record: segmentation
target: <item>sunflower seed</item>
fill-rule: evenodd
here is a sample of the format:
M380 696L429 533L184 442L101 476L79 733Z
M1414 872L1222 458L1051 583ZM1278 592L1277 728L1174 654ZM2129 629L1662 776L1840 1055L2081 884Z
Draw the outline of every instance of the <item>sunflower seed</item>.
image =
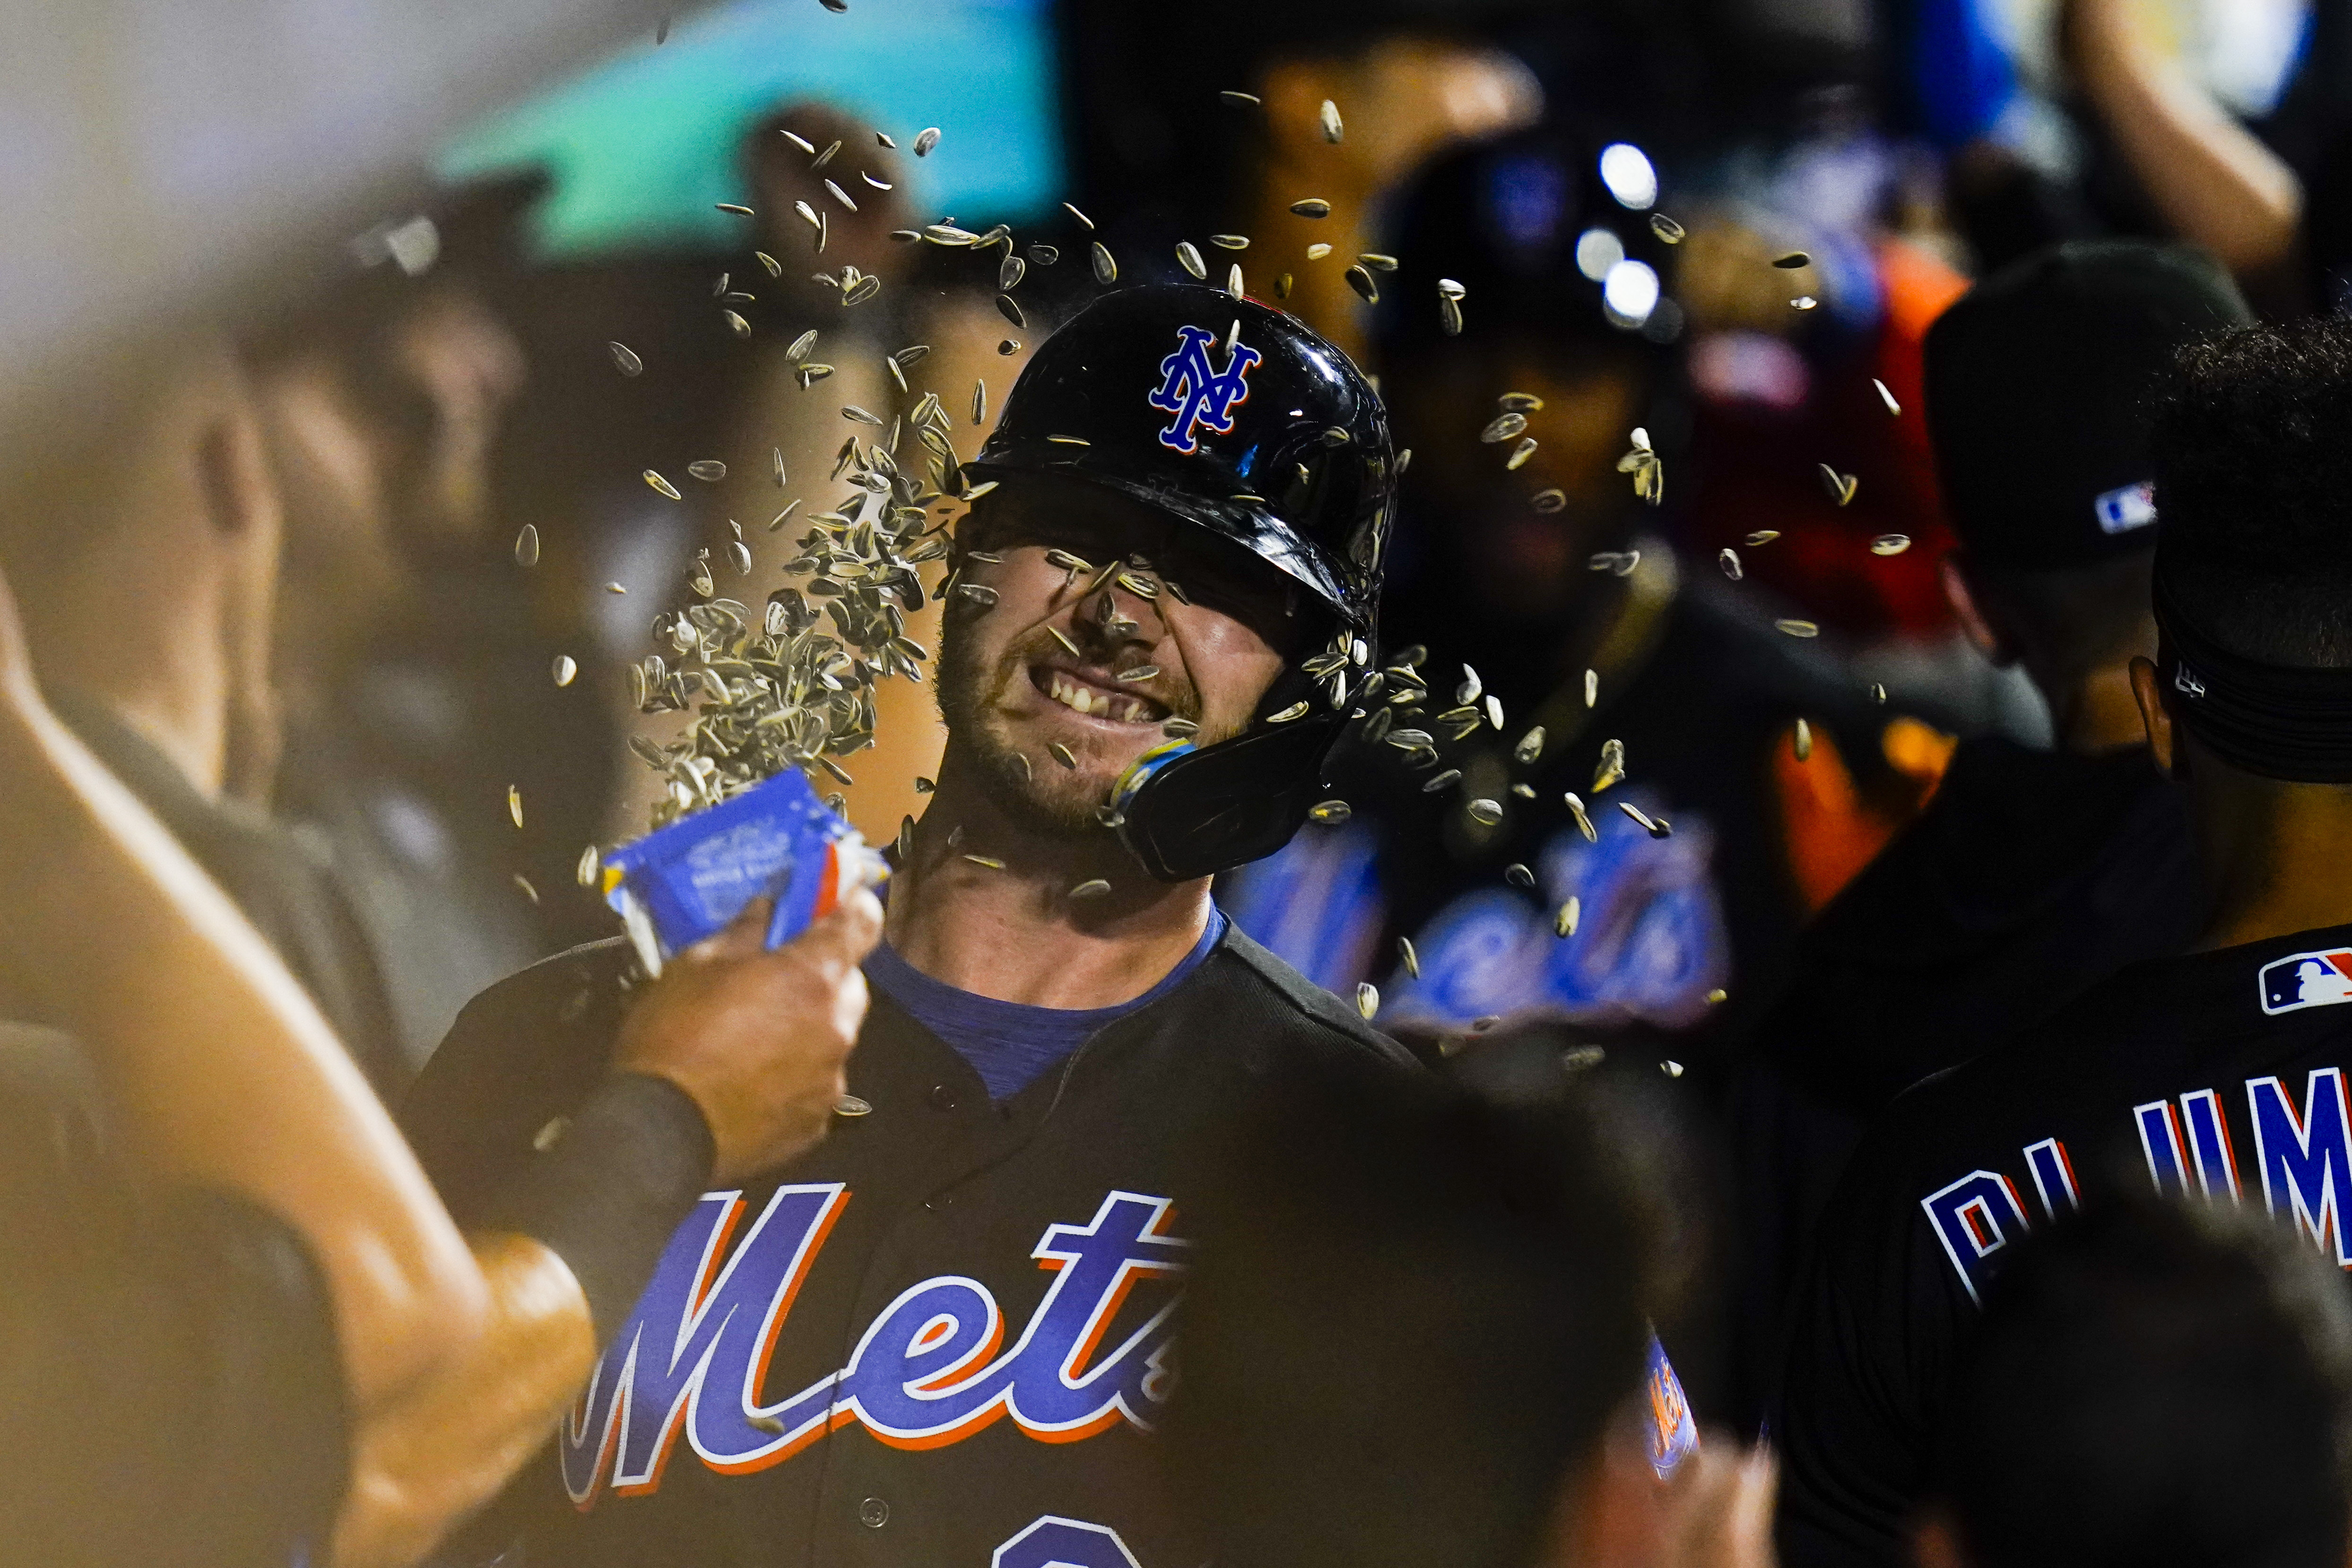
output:
M1421 792L1434 793L1458 781L1463 777L1459 768L1450 768L1441 772L1423 783Z
M514 559L519 566L529 568L536 566L540 559L541 549L539 535L535 526L526 523L518 533L513 549Z
M1439 301L1439 312L1442 329L1446 336L1459 336L1463 329L1464 319L1458 300L1453 297L1442 295Z
M926 157L938 144L941 137L941 130L937 127L929 127L919 132L912 144L912 151L917 157Z
M575 677L577 671L577 664L570 655L559 655L553 660L551 673L554 683L559 688L568 686Z
M1819 464L1817 469L1825 488L1835 504L1842 507L1850 503L1858 486L1857 476L1843 475L1827 464Z
M1111 890L1111 884L1107 879L1096 878L1083 882L1070 889L1067 896L1074 900L1092 899L1108 894Z
M1790 618L1783 618L1774 621L1776 629L1788 635L1799 638L1813 638L1819 635L1819 626L1812 621Z
M966 853L961 856L963 860L988 869L998 870L1004 870L1005 862L1000 859L973 853Z
M1506 463L1507 471L1515 471L1525 464L1538 448L1538 444L1534 437L1523 437L1515 447Z
M1374 1018L1380 1008L1380 994L1376 987L1369 982L1360 982L1355 989L1355 1004L1360 1016L1368 1021Z
M1395 256L1379 253L1360 253L1357 258L1359 263L1371 269L1387 273L1393 273L1398 269L1399 262Z
M1735 549L1725 548L1718 551L1718 564L1727 578L1734 581L1741 580L1743 576L1742 567Z
M1058 261L1060 254L1058 247L1045 242L1034 242L1027 248L1028 258L1035 265L1042 267L1051 267Z
M1595 795L1603 792L1625 777L1625 749L1621 739L1611 738L1603 741L1591 788Z
M521 795L519 787L509 784L507 793L507 800L509 814L515 827L519 829L523 826L523 810Z
M1899 533L1891 533L1879 536L1873 539L1870 547L1874 554L1881 556L1891 556L1900 554L1906 550L1912 542L1909 537Z
M971 399L971 423L976 426L981 425L985 418L987 407L987 393L984 380L976 380Z
M1874 379L1872 383L1881 400L1891 416L1899 416L1901 413L1901 406L1883 380Z
M1524 863L1515 862L1505 867L1504 874L1506 881L1517 887L1532 890L1536 884L1534 874Z
M1794 721L1793 749L1796 759L1801 763L1809 760L1812 751L1812 737L1811 728L1807 720L1801 716Z
M1332 210L1329 201L1320 198L1305 198L1291 204L1289 209L1294 214L1308 218L1318 219L1328 216Z
M1001 261L998 283L999 290L1008 292L1021 283L1025 276L1027 263L1018 256L1008 253Z
M535 887L526 876L519 872L510 875L513 882L533 905L540 904L540 896Z
M615 366L621 374L626 377L635 377L643 371L643 362L639 356L626 346L617 341L608 341L606 346Z
M1566 509L1567 498L1563 490L1554 487L1538 492L1531 499L1531 505L1534 510L1542 514L1554 514Z
M1480 433L1479 439L1482 443L1494 444L1518 436L1526 430L1528 422L1523 413L1513 412L1501 414L1486 425Z
M880 417L857 405L844 405L839 411L844 418L849 421L878 428L884 423Z
M1288 722L1304 716L1308 710L1310 705L1305 701L1301 701L1267 716L1266 723L1273 724Z
M993 606L998 601L999 596L996 590L983 585L972 583L960 583L955 590L956 594L982 606Z
M751 208L743 204L729 203L718 203L714 204L717 210L733 214L749 216L755 215Z
M815 172L826 166L839 152L844 144L841 140L836 139L821 152L815 155L810 166L811 172Z
M1185 271L1197 279L1205 280L1207 276L1204 264L1198 250L1188 241L1180 241L1175 247L1178 260Z
M1143 664L1116 673L1115 679L1122 683L1138 683L1156 678L1161 672L1160 666L1154 664Z
M1032 762L1024 753L1013 753L1013 760L1023 776L1024 783L1033 780L1034 777Z
M687 470L693 478L706 482L716 482L724 478L727 472L726 465L722 461L711 459L690 462Z
M1588 817L1584 804L1575 791L1564 792L1563 799L1579 830L1588 842L1597 842L1597 831Z
M950 224L938 224L926 226L921 232L924 238L935 244L949 247L961 247L973 246L980 237L975 234L957 227Z
M1505 811L1500 803L1491 799L1481 798L1469 802L1465 810L1472 820L1483 825L1493 826L1501 822Z
M1793 298L1790 302L1792 308L1801 311L1810 311L1817 307L1819 301L1812 296L1801 296Z
M1523 413L1541 411L1545 405L1541 398L1534 394L1515 392L1503 393L1497 400L1498 410L1507 413Z
M1337 144L1342 141L1343 130L1340 114L1335 104L1328 99L1321 103L1318 111L1318 120L1325 141L1328 143Z
M1351 265L1346 271L1345 277L1351 289L1369 304L1377 304L1380 298L1376 282L1370 271L1360 265Z
M1758 548L1776 540L1780 535L1778 530L1765 529L1752 532L1747 536L1744 541L1745 545L1750 548Z
M1538 726L1531 728L1517 744L1514 749L1515 760L1523 765L1530 765L1539 759L1547 738L1544 727Z
M994 299L1001 314L1017 329L1025 329L1025 319L1019 306L1009 294L999 293Z
M888 192L895 188L892 183L878 179L869 172L860 170L861 180L873 189Z
M1309 261L1320 260L1331 254L1334 247L1328 244L1318 243L1308 246L1306 252L1307 257Z
M1098 284L1108 287L1115 283L1118 277L1117 264L1108 248L1097 240L1090 245L1090 257L1093 273Z
M814 155L816 150L814 144L790 130L782 130L779 133L805 153Z
M1785 270L1793 270L1806 267L1811 264L1811 259L1808 253L1801 250L1795 250L1781 255L1774 258L1771 264L1774 267Z
M1882 684L1873 683L1869 689L1873 703L1883 705L1887 701L1886 688Z
M731 332L740 339L748 340L751 332L751 325L744 318L730 308L721 312Z
M1621 801L1617 803L1622 811L1654 839L1662 839L1671 836L1671 824L1664 819L1652 818L1631 801Z
M903 817L894 845L899 865L903 868L910 862L913 857L915 825L915 819L909 814Z
M1580 917L1580 899L1572 895L1560 905L1554 917L1553 927L1557 937L1567 938L1575 935Z
M1325 800L1311 808L1307 814L1309 820L1322 825L1337 825L1347 821L1351 814L1351 809L1347 801L1335 799Z
M1221 99L1229 102L1247 104L1255 106L1261 105L1262 101L1258 96L1248 92L1232 89L1224 89L1220 92Z
M625 586L617 581L608 581L604 586L605 591L612 594L624 595L627 592Z
M1589 668L1584 672L1583 693L1585 705L1588 709L1596 706L1599 693L1599 678L1596 670Z
M1668 245L1677 245L1685 237L1686 232L1682 225L1663 214L1654 212L1649 217L1649 224L1653 233L1662 242Z

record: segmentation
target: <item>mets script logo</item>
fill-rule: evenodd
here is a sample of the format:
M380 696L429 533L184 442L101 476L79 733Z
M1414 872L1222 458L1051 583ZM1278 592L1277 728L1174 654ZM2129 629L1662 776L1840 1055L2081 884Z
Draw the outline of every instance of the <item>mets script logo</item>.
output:
M834 1429L856 1424L888 1446L917 1450L955 1443L1004 1418L1036 1441L1077 1442L1124 1423L1147 1429L1173 1391L1173 1300L1115 1343L1106 1338L1131 1287L1141 1279L1171 1280L1183 1272L1187 1242L1165 1233L1169 1199L1113 1190L1087 1225L1048 1224L1031 1254L1055 1280L1009 1349L997 1300L976 1280L941 1275L908 1288L869 1323L842 1368L772 1402L764 1385L771 1355L798 1292L849 1196L838 1183L781 1186L730 1255L720 1260L747 1207L738 1192L709 1193L674 1235L646 1292L607 1351L560 1435L562 1478L575 1503L587 1504L606 1481L622 1495L653 1492L679 1438L712 1471L743 1475L784 1462Z
M2265 964L2260 973L2260 993L2263 1013L2276 1015L2308 1007L2352 1002L2352 951L2299 953Z
M1195 429L1202 426L1217 434L1230 434L1234 426L1233 411L1248 399L1247 372L1263 359L1256 350L1236 342L1223 372L1214 371L1209 356L1214 335L1202 328L1188 325L1180 328L1180 347L1160 363L1163 382L1147 399L1149 405L1175 416L1158 434L1161 444L1188 456L1199 451Z

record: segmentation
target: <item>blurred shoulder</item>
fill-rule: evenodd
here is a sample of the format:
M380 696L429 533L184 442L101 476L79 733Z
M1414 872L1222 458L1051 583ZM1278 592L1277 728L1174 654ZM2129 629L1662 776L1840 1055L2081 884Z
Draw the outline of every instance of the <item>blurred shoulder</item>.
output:
M1285 1043L1341 1060L1402 1071L1418 1071L1421 1064L1410 1051L1370 1024L1338 997L1309 980L1233 924L1213 956L1215 982L1233 996L1235 1024L1260 1023Z

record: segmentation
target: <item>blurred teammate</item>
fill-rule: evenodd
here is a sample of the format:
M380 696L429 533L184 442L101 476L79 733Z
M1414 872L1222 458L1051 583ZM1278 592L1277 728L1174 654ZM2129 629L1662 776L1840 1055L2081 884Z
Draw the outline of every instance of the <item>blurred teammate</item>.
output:
M1801 939L1788 988L1759 1024L1733 1126L1743 1148L1741 1243L1755 1376L1777 1373L1780 1316L1817 1215L1865 1121L1904 1088L1998 1041L2126 963L2179 951L2195 936L2200 906L2183 801L2149 764L2128 665L2157 648L2147 589L2156 542L2147 405L2177 349L2197 336L2249 319L2236 289L2219 267L2197 254L2132 240L2056 246L1986 280L1938 320L1927 338L1926 413L1960 549L1944 564L1946 589L1977 647L1995 664L2022 665L2052 711L2057 747L2039 752L1996 735L1962 741L1930 806L1821 914Z
M937 684L950 741L929 811L902 834L886 941L866 966L876 996L830 1139L811 1157L774 1163L707 1195L682 1226L546 1466L521 1481L475 1538L483 1557L520 1543L532 1561L715 1568L837 1561L1110 1568L1200 1561L1165 1494L1151 1431L1174 1387L1174 1293L1193 1235L1173 1203L1187 1170L1273 1071L1394 1071L1408 1056L1231 927L1209 900L1209 874L1280 846L1306 815L1343 715L1303 665L1372 635L1392 470L1384 418L1368 384L1336 350L1285 316L1210 287L1141 287L1107 295L1039 348L970 475L994 484L960 527ZM406 1116L428 1166L461 1218L534 1158L533 1141L603 1071L627 948L614 941L538 965L475 1002L420 1080Z
M2352 1320L2337 1270L2285 1234L2228 1207L2140 1199L2106 1204L2026 1242L1987 1294L1986 1312L1959 1364L1930 1475L1930 1507L1914 1544L1919 1568L2021 1568L2047 1563L2102 1568L2162 1563L2186 1568L2337 1568L2346 1559L2352 1500Z
M1898 1563L1925 1479L1930 1440L1949 1402L1954 1350L2011 1242L2110 1186L2262 1207L2338 1263L2350 1262L2341 1205L2352 1186L2352 1124L2343 1078L2351 1051L2352 898L2343 873L2352 845L2352 561L2339 517L2352 467L2352 326L2336 319L2280 329L2239 329L2190 347L2153 429L2155 503L2164 519L2153 572L2159 658L2134 660L2132 681L2157 766L2185 782L2204 908L2193 952L2126 967L2019 1037L1901 1097L1859 1148L1820 1226L1821 1255L1801 1301L1776 1433L1786 1460L1781 1551L1792 1563Z

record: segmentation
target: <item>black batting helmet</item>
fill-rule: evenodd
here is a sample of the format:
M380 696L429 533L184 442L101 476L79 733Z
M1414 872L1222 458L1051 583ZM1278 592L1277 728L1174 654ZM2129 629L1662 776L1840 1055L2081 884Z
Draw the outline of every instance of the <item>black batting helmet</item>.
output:
M1376 631L1382 559L1392 518L1396 465L1381 398L1345 354L1285 312L1211 287L1149 285L1111 292L1089 305L1041 345L1012 390L997 427L966 471L982 480L1044 474L1102 486L1242 548L1284 577L1330 618L1336 646L1361 664ZM1124 840L1153 875L1173 882L1212 873L1274 852L1297 831L1318 795L1323 763L1346 716L1332 696L1348 684L1293 670L1269 692L1258 721L1241 736L1204 747L1182 742L1148 753L1122 780L1116 799Z

